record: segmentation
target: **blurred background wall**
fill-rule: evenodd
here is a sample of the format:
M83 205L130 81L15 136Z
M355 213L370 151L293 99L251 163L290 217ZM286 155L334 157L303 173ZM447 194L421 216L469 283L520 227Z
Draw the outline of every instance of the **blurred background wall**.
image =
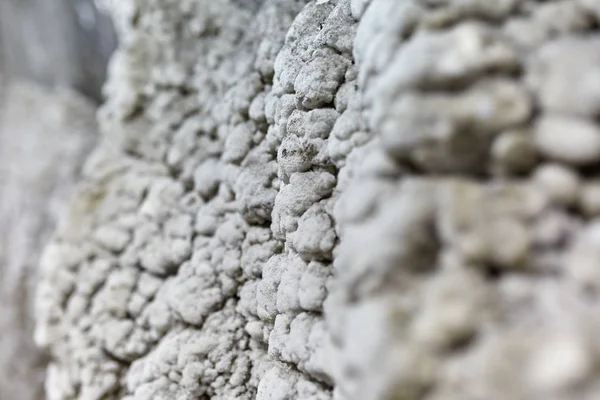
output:
M73 88L91 98L99 101L101 88L105 77L106 63L116 45L116 38L109 18L98 10L93 0L0 0L0 69L11 79L30 79L45 85L59 85Z
M93 0L0 0L0 400L40 400L44 398L44 381L47 358L43 350L35 347L33 340L33 300L40 254L75 189L82 163L94 144L96 137L95 110L101 100L101 90L109 57L116 45L116 39L109 18L98 11Z

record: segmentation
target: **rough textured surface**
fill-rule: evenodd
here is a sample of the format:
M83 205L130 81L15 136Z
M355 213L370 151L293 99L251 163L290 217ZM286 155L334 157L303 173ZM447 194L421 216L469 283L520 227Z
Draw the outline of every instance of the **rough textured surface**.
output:
M597 306L599 285L600 189L594 170L600 163L598 63L600 8L594 0L551 1L515 0L336 0L292 1L133 0L109 3L122 43L111 64L107 103L100 113L103 140L85 166L85 179L42 262L38 296L36 341L53 355L47 378L48 399L381 399L408 400L596 399L600 394Z
M9 83L0 86L0 301L2 308L0 315L0 398L4 400L38 400L43 398L44 380L47 356L36 348L32 338L34 327L33 308L34 290L40 253L54 230L68 200L73 194L77 175L95 139L95 108L79 96L67 91L48 91L31 84Z
M356 117L352 117L356 75L352 65L352 41L356 24L348 2L262 1L200 1L113 2L112 10L122 45L110 64L111 77L105 88L109 99L99 115L104 139L85 166L85 181L43 259L37 305L38 319L36 341L49 350L53 358L47 376L48 398L223 399L330 398L333 381L325 351L328 339L322 309L331 275L332 251L336 244L332 211L338 166L329 153L341 164L354 139ZM330 133L337 129L340 137L331 141Z
M345 168L354 179L341 195L334 217L341 240L334 263L337 280L327 302L329 327L334 338L339 371L335 382L341 398L417 400L482 399L598 399L600 384L596 368L599 358L596 338L600 332L598 310L598 242L597 169L600 159L598 116L597 62L599 6L595 1L397 1L373 0L362 14L354 49L368 130L374 133L374 142L352 151ZM353 1L361 15L363 2Z

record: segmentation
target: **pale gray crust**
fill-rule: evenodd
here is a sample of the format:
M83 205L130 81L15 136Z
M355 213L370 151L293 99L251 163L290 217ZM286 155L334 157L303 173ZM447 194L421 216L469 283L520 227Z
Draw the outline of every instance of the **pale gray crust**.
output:
M142 399L330 399L333 383L326 353L328 338L322 311L332 273L333 250L337 242L332 213L338 169L352 145L340 149L340 143L366 141L352 135L359 127L352 119L357 75L353 68L352 45L356 24L347 1L195 1L113 2L111 11L122 43L112 60L106 89L108 100L99 114L103 140L86 164L84 181L44 258L38 300L36 342L49 350L53 358L47 374L48 399L92 399L115 398Z
M599 127L598 87L590 83L598 80L598 3L593 1L424 1L358 0L351 3L361 17L354 48L366 120L375 141L350 153L346 167L355 180L343 191L334 215L341 243L334 262L337 284L327 300L328 320L339 362L335 381L339 398L358 399L446 400L453 399L596 399L600 393L596 366L600 355L595 337L600 333L598 310L597 182Z
M36 340L53 354L47 382L49 399L383 399L412 400L595 399L600 387L594 372L599 359L597 306L599 185L590 169L600 164L599 99L595 90L600 9L594 0L552 1L421 0L211 1L132 1L113 3L112 12L122 44L111 64L106 103L99 116L104 139L86 165L85 180L42 263Z

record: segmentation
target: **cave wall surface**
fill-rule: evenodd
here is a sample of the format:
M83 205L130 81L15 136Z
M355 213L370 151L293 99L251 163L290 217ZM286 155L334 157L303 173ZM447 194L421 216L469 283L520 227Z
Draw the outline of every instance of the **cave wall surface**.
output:
M600 394L599 360L600 210L600 129L597 118L600 113L600 6L593 0L552 1L514 0L253 0L129 0L108 3L121 45L111 60L104 104L99 113L101 140L85 165L81 184L42 258L36 302L36 343L51 355L46 382L48 399L306 399L415 400L596 399Z

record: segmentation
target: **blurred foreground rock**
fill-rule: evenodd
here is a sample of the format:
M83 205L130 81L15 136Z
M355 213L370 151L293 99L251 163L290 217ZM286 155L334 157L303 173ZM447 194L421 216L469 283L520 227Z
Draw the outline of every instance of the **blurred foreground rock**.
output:
M35 348L32 337L33 320L31 302L36 275L39 252L53 230L78 174L83 157L91 146L95 135L95 108L90 102L79 95L65 91L49 91L32 84L12 83L4 86L0 76L0 303L2 307L0 311L0 400L43 400L43 384L46 361L45 355Z

